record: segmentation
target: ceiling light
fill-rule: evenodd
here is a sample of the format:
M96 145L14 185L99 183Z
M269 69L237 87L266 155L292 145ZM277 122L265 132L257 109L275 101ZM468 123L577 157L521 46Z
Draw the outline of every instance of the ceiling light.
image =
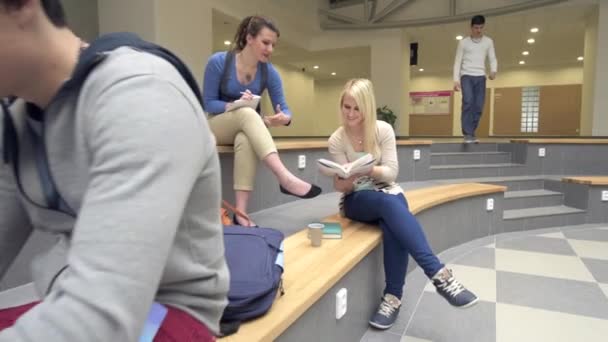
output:
M231 44L231 41L227 40L225 42L224 40L224 45L228 46L229 45Z
M531 38L526 41L530 44L531 44L535 43L535 39Z
M583 61L584 59L584 57L582 56L580 56L576 59L579 61Z
M319 67L320 66L316 65L312 67L315 69L319 69Z
M520 65L524 65L525 63L526 62L522 60L520 61L519 62Z
M529 51L524 51L523 50L522 55L526 56L529 55Z
M456 35L456 40L462 40L463 38L463 36L462 35L458 35L457 37Z
M531 33L535 33L539 32L539 29L536 27L534 27L530 29L530 31Z
M422 72L424 71L424 68L420 68L419 71Z
M336 72L332 72L331 75L334 76L336 75Z

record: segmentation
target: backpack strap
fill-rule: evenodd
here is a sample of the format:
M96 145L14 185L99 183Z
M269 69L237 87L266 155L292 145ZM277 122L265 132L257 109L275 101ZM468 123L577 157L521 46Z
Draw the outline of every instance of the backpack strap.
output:
M229 50L226 54L223 68L221 77L220 90L220 97L223 101L227 102L231 102L237 100L235 99L228 98L227 93L228 82L231 68L232 62L234 58L234 52Z

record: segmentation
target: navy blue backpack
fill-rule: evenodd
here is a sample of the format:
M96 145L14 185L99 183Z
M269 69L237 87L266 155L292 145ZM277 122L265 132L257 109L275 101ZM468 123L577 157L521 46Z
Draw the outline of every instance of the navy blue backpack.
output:
M230 274L230 287L228 295L229 304L225 309L221 321L221 331L225 336L236 332L241 322L258 317L266 313L272 305L279 291L283 294L282 282L283 266L283 254L282 245L284 238L284 234L277 230L269 228L250 228L232 225L224 227L225 254Z

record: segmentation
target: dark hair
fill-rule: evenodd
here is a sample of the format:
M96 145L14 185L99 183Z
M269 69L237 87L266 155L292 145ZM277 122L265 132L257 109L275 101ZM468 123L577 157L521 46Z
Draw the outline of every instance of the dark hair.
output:
M67 26L66 16L62 5L61 0L39 0L43 8L45 13L51 22L57 27L63 27ZM24 5L24 0L0 0L0 3L9 9L19 9Z
M485 17L482 15L475 15L471 20L471 26L478 25L484 25L485 23Z
M241 21L238 28L234 38L234 51L240 51L244 49L247 43L247 35L251 35L252 37L256 37L263 28L267 28L271 30L277 34L277 37L281 35L277 27L270 19L260 16L248 16Z

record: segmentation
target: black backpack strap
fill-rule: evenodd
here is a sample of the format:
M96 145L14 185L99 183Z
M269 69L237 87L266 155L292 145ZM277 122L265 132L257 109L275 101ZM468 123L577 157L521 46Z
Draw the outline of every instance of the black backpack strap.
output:
M227 90L230 73L232 62L234 58L234 54L232 51L228 51L226 54L220 82L220 99L226 102L231 102L236 99L230 99L226 94L228 93Z
M268 73L268 67L267 63L261 63L261 84L260 95L259 93L260 97L264 91L265 91L267 87Z

